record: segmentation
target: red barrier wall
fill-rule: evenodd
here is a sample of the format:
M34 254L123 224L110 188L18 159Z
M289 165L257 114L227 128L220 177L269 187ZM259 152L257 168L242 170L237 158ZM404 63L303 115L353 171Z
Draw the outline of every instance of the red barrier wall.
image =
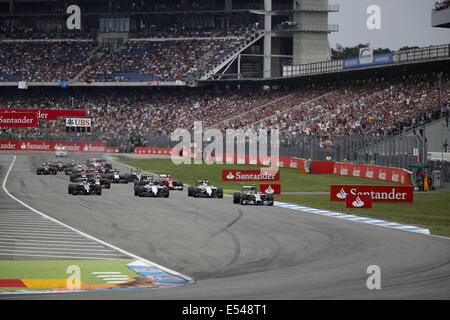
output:
M356 164L352 164L340 163L336 162L334 165L334 169L333 173L338 175L359 177L366 178L375 179L398 183L406 185L411 185L410 176L411 172L405 169L396 168L379 166L374 165Z
M311 173L320 174L333 174L335 162L331 161L312 161L311 164Z

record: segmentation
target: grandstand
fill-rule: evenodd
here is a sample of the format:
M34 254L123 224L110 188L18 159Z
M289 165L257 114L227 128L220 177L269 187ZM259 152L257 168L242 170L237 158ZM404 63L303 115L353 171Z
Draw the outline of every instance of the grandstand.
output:
M44 108L85 109L93 120L93 132L64 135L64 124L59 121L40 122L37 128L2 129L3 139L35 139L106 140L110 146L120 146L123 151L132 151L135 146L160 146L172 144L167 138L175 128L192 129L194 121L203 120L203 126L222 129L280 129L283 139L282 153L308 158L324 159L329 156L341 161L369 162L376 159L379 163L392 164L387 156L404 155L407 160L395 164L406 168L414 158L413 149L419 149L419 157L425 161L427 153L446 151L441 139L450 140L448 127L450 88L449 70L450 44L393 52L374 57L373 63L364 64L354 59L331 60L328 49L328 34L339 31L339 26L328 24L328 15L339 13L339 7L324 1L296 1L274 0L247 1L231 0L201 1L88 1L80 0L82 30L68 30L66 26L67 13L62 1L0 1L0 108ZM336 142L348 138L345 150L337 147L324 150L319 145L324 137ZM408 136L413 136L412 142L400 151L392 149L386 144ZM435 126L437 121L444 130L444 134L427 133L428 124ZM432 12L433 16L449 9L443 5ZM28 84L28 90L16 89L21 81Z

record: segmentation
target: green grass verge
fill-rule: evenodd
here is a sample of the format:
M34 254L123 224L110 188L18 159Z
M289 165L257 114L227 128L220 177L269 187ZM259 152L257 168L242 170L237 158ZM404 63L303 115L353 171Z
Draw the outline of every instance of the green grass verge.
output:
M431 233L439 235L450 236L450 192L440 193L414 194L414 204L404 203L385 203L375 202L372 209L345 209L345 202L331 202L329 195L287 195L275 196L276 201L288 202L326 210L330 210L357 215L377 218L394 222L414 225L430 229ZM222 182L222 169L254 169L259 167L250 165L192 165L174 165L170 159L132 159L117 156L118 161L143 170L157 174L168 173L175 179L181 180L187 184L194 184L196 179L207 178L212 184L223 187L225 193L230 194L235 191L240 191L242 185L252 183ZM395 183L371 179L322 174L301 174L298 169L280 168L280 183L282 187L282 192L330 192L330 184L380 185L395 185Z
M372 209L349 209L345 208L345 202L330 202L330 195L281 195L275 197L277 201L293 203L315 208L334 211L367 217L371 217L394 222L413 225L430 229L431 234L450 236L450 192L438 193L414 194L414 200L413 204L407 203L398 203L374 202Z
M226 182L222 181L222 170L227 169L258 169L259 167L252 165L238 165L222 164L204 165L186 164L176 165L169 159L136 159L131 160L117 157L119 161L133 167L140 168L145 171L157 174L170 173L173 179L180 180L189 185L194 185L197 179L207 178L212 184L223 188L225 193L229 194L235 191L240 191L242 186L252 184L252 182ZM393 185L393 183L378 180L323 174L301 174L300 169L286 168L280 168L280 181L275 183L280 183L282 187L282 192L330 192L330 184L348 184L371 185Z
M2 260L0 263L0 279L66 279L71 275L65 272L70 265L76 265L80 267L82 284L99 284L106 283L100 278L96 277L92 272L106 272L110 271L117 272L133 277L140 276L125 265L134 261L133 260L7 260ZM1 287L0 291L33 290L51 289L49 288L7 288Z

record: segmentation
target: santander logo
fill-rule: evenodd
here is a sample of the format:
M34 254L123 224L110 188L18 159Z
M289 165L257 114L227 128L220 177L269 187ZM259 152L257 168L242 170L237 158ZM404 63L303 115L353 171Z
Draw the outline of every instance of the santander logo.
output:
M24 141L23 144L19 147L24 150L27 148L27 147Z
M229 173L226 177L227 179L232 180L236 177L231 173L233 172L229 172Z
M86 143L83 149L86 153L89 149L88 145Z
M263 192L267 194L272 194L276 191L269 185L268 189L267 187L266 190Z
M352 202L352 205L356 207L361 207L365 205L365 203L361 200L359 196L358 196L355 201Z
M337 195L336 194L337 198L341 199L345 199L347 195L347 194L343 188L342 188L338 194Z

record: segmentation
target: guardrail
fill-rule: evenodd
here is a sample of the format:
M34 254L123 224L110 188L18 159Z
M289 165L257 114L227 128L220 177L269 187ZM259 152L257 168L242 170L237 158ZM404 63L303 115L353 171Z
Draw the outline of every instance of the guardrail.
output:
M282 31L291 32L295 31L310 32L338 32L339 30L339 25L320 25L300 24L296 23L289 25L285 26L281 25L276 25L273 29L273 31Z
M393 52L393 64L416 63L416 62L429 61L437 59L441 59L450 58L450 44L433 46L422 48ZM297 65L286 65L282 67L283 77L298 76L305 76L310 75L332 73L342 71L344 70L343 63L344 60L330 60L328 61L318 62L314 63ZM365 68L363 65L359 68Z

